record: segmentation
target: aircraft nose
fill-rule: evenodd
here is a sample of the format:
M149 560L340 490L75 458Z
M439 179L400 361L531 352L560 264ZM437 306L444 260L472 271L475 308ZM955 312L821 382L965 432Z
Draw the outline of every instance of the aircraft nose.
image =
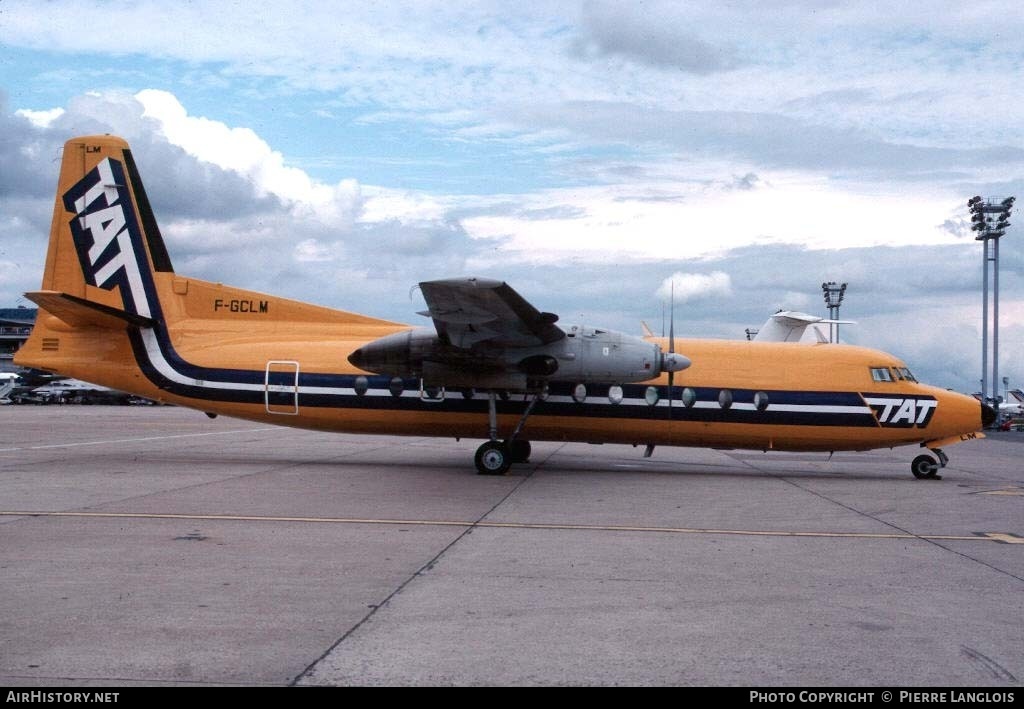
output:
M997 417L997 413L994 408L983 403L981 403L981 414L982 428L988 428L994 423Z

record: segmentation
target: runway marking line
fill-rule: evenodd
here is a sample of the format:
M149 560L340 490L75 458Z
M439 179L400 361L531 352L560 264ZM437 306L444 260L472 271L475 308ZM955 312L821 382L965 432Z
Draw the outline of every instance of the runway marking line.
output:
M259 428L183 434L177 434L157 436L91 441L86 441L67 443L5 448L0 448L0 453L5 452L62 448L108 444L142 442L186 438L236 434L277 430L277 427L263 427Z
M0 511L0 517L57 517L123 519L156 519L202 521L235 521L381 525L430 526L443 527L542 530L625 532L768 537L867 539L961 541L981 541L1008 544L1024 544L1024 537L1012 533L988 532L971 535L921 535L894 533L824 532L739 530L700 528L560 524L556 523L478 522L443 520L416 520L271 516L181 514L165 513L71 512L36 511Z

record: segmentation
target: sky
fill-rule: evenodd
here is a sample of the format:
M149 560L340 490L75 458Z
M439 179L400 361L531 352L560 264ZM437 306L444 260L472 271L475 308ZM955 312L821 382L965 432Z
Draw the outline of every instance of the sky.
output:
M504 279L541 310L557 312L563 323L580 322L641 334L641 319L660 331L672 282L678 336L739 338L780 308L826 316L821 282L847 282L842 340L893 352L930 384L976 392L981 375L981 249L969 228L968 197L1024 195L1024 108L1019 81L1024 63L1024 17L1011 2L608 2L604 1L520 2L140 2L0 0L0 306L31 305L20 294L39 288L62 143L75 135L110 132L130 141L177 273L424 326L416 283L434 278L477 276ZM1000 376L1024 386L1024 233L1013 225L1001 242Z

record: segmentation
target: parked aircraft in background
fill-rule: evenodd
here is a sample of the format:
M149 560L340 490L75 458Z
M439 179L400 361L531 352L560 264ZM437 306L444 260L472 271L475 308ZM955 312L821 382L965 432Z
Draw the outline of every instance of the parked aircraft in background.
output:
M9 396L17 385L20 379L19 374L8 372L0 372L0 403L10 403Z
M648 455L658 445L809 451L861 450L915 444L931 449L937 456L919 455L911 465L916 477L932 477L948 460L941 448L973 437L996 412L971 398L918 383L901 360L880 351L850 346L692 339L636 337L599 327L559 324L557 315L540 311L504 282L465 277L420 283L433 328L421 328L247 291L175 273L127 143L113 136L73 138L65 146L42 289L26 295L41 307L32 336L15 357L17 362L207 412L298 427L359 433L484 438L474 461L481 474L499 474L530 455L529 439L643 445Z
M1013 416L1024 416L1024 392L1019 388L1014 390L1009 390L1006 400L1000 403L999 410L1001 414Z
M827 330L823 331L819 325L831 326L833 324L853 324L853 321L824 319L819 317L796 311L780 311L770 316L754 337L754 341L761 342L800 342L804 340L804 336L808 329L813 333L814 341L824 344L830 342Z
M25 399L24 403L73 403L96 404L126 404L132 395L124 392L72 378L61 378L31 389L28 393L22 395Z

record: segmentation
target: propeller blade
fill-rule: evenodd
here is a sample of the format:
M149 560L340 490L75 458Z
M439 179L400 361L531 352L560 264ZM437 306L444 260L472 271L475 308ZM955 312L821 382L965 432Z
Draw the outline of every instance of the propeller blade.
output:
M670 321L669 344L669 353L675 353L674 332L674 277L672 280L670 295Z
M669 343L669 353L674 355L675 351L674 330L674 275L673 275L670 294L670 320ZM674 371L670 368L668 379L668 398L669 418L672 419Z

